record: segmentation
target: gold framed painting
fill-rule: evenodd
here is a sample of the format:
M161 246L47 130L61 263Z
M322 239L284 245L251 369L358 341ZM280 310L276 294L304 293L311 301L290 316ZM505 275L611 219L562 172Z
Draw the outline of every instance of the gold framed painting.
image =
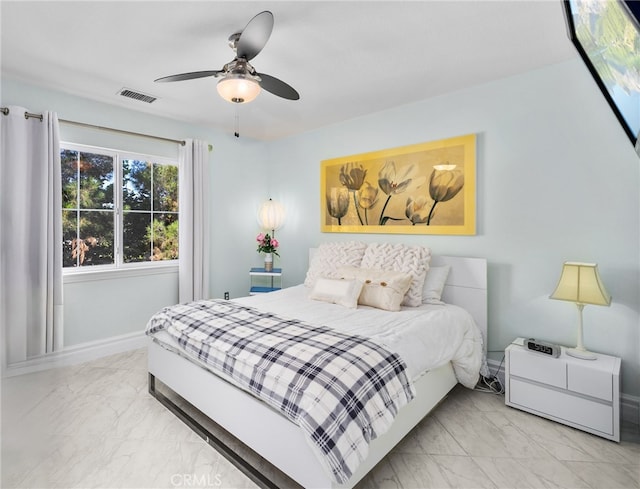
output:
M325 160L321 162L321 232L475 235L476 169L476 135L472 134L447 139Z

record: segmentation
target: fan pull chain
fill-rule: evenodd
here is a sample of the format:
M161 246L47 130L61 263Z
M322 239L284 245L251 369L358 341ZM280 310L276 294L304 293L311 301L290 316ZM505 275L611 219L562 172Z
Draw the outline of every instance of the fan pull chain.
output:
M234 136L239 139L239 104L236 104L235 111L235 119L234 132Z

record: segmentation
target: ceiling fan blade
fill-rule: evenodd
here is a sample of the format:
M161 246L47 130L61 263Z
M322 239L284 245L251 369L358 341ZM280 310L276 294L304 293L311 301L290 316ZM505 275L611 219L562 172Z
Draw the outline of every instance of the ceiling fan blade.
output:
M258 73L258 76L262 79L259 83L262 88L280 97L291 100L298 100L300 97L296 90L286 83L276 78L266 74Z
M269 11L263 11L252 18L241 33L236 45L236 53L239 58L243 58L248 61L254 58L263 49L271 34L273 29L274 21L273 14Z
M207 71L202 71L185 73L167 76L156 79L155 82L169 82L189 80L194 79L212 76L216 76L218 74L223 72L220 70L211 70Z

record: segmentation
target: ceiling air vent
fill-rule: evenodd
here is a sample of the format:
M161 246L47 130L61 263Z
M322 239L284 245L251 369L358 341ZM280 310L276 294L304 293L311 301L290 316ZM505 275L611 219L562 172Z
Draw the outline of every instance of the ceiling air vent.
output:
M122 88L118 93L119 95L137 100L148 103L154 102L158 98L153 96L145 94L126 88Z

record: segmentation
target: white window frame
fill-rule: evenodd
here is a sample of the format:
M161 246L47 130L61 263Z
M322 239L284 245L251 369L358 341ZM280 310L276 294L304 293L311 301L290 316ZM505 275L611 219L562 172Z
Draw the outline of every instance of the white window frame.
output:
M179 163L171 158L82 144L66 142L60 142L60 150L67 150L108 155L114 159L114 248L114 264L71 267L63 267L64 283L72 283L90 280L96 280L140 276L173 272L177 273L179 260L166 260L125 263L123 259L123 218L124 214L122 189L123 177L122 160L136 160L178 167ZM178 221L180 217L178 209Z

